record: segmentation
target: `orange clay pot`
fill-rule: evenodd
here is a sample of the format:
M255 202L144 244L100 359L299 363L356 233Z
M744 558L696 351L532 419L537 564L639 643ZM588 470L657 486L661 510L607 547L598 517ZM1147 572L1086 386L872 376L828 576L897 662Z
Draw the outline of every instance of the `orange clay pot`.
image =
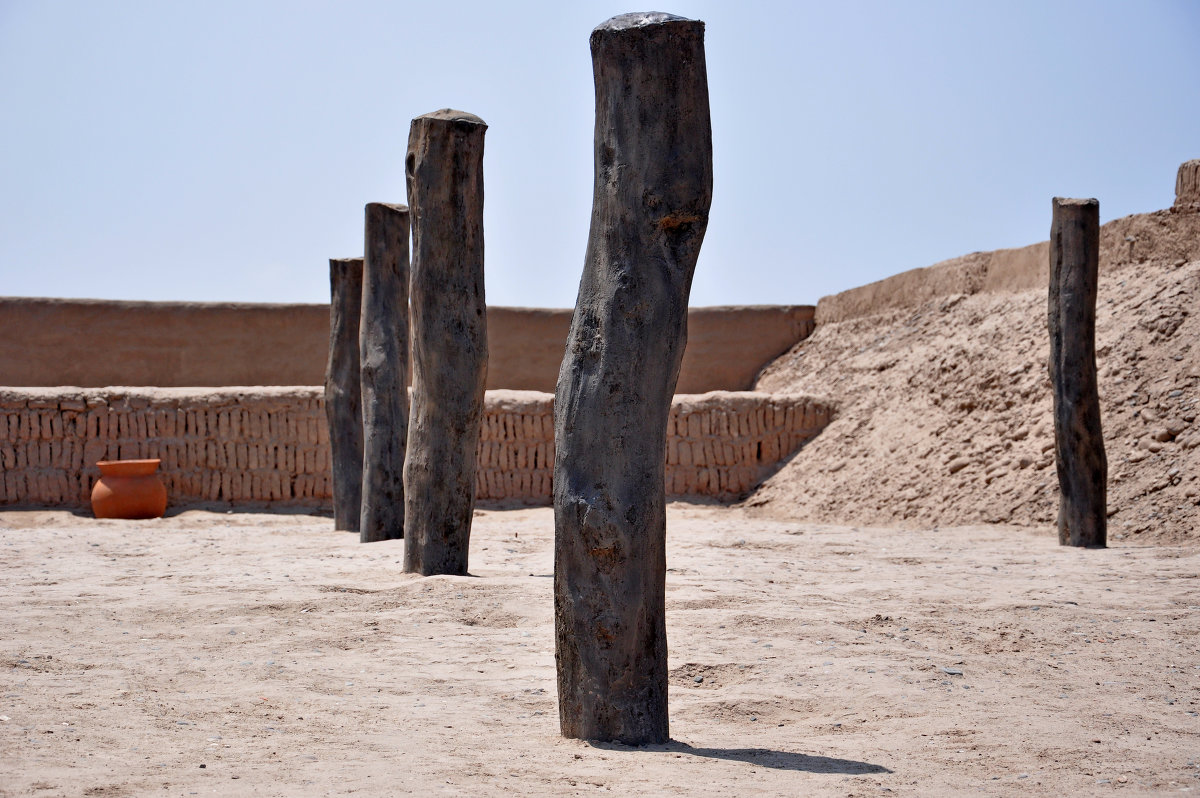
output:
M163 517L167 504L167 494L165 486L156 472L160 462L159 458L131 460L101 461L96 464L101 472L101 477L92 490L91 501L95 518L144 519Z

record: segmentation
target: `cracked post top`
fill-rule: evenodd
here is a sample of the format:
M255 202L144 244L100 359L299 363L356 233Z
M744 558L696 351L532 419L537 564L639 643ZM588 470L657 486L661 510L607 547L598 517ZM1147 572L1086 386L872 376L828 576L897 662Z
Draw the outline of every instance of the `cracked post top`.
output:
M460 122L472 124L477 124L486 127L486 123L479 117L468 112L446 108L424 114L415 119L426 119L451 122Z
M593 32L610 31L621 31L672 22L697 22L687 18L662 12L632 12L615 16L597 26Z

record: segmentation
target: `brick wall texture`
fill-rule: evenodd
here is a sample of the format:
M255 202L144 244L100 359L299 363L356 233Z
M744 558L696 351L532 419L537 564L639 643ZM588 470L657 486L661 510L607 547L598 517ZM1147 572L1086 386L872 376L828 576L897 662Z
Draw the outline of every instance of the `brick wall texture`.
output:
M204 388L0 389L0 506L87 508L99 460L158 458L171 507L240 506L327 508L331 497L330 459L321 388L309 387ZM669 496L733 499L746 495L774 468L827 425L831 415L829 404L809 397L743 392L675 396L668 425L666 485ZM549 503L554 456L552 395L536 391L488 391L478 451L477 496L483 502Z

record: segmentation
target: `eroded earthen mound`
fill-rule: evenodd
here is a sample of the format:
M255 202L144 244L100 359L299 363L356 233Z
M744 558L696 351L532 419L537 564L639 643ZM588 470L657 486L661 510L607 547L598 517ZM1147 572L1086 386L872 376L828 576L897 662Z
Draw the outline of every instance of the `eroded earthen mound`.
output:
M1046 281L1032 289L923 297L907 306L818 325L814 334L767 367L759 377L757 390L824 395L836 403L835 419L822 434L805 446L747 502L771 513L810 520L870 524L952 525L974 523L1053 524L1058 510L1058 487L1053 455L1050 383L1047 374ZM1200 425L1195 422L1200 389L1200 320L1192 311L1200 294L1200 213L1175 210L1122 218L1103 226L1096 341L1103 421L1109 467L1109 538L1116 541L1172 542L1200 539Z

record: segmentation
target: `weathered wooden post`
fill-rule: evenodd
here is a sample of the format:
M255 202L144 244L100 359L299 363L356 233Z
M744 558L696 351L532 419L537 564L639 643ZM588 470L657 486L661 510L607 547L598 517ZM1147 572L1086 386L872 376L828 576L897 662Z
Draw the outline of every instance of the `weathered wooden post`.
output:
M331 304L330 309L330 342L325 385L325 405L331 452L334 522L336 530L357 531L360 516L363 445L362 430L359 343L359 327L363 266L363 258L330 259Z
M693 273L707 225L712 186L711 134L702 23L657 12L619 15L598 26L591 35L596 107L593 211L585 264L555 399L556 458L554 471L556 652L561 733L567 737L615 741L635 745L668 740L664 462L666 423L685 345L688 299Z
M408 299L409 261L409 207L372 202L365 207L365 249L359 343L360 348L363 431L362 498L359 527L361 543L403 538L404 528L403 475L408 429L408 394L409 324Z
M483 185L482 166L486 123L472 114L447 109L420 116L411 122L406 168L413 237L411 304L413 388L404 480L405 504L405 571L423 574L466 574L475 492L476 457L487 370L486 310L484 284Z
M1056 459L1061 495L1058 522L1059 544L1103 548L1106 544L1106 504L1107 464L1102 433L1095 356L1095 312L1098 286L1099 210L1098 200L1054 198L1050 250L1050 277L1048 307L1050 347L1049 373L1052 384Z

